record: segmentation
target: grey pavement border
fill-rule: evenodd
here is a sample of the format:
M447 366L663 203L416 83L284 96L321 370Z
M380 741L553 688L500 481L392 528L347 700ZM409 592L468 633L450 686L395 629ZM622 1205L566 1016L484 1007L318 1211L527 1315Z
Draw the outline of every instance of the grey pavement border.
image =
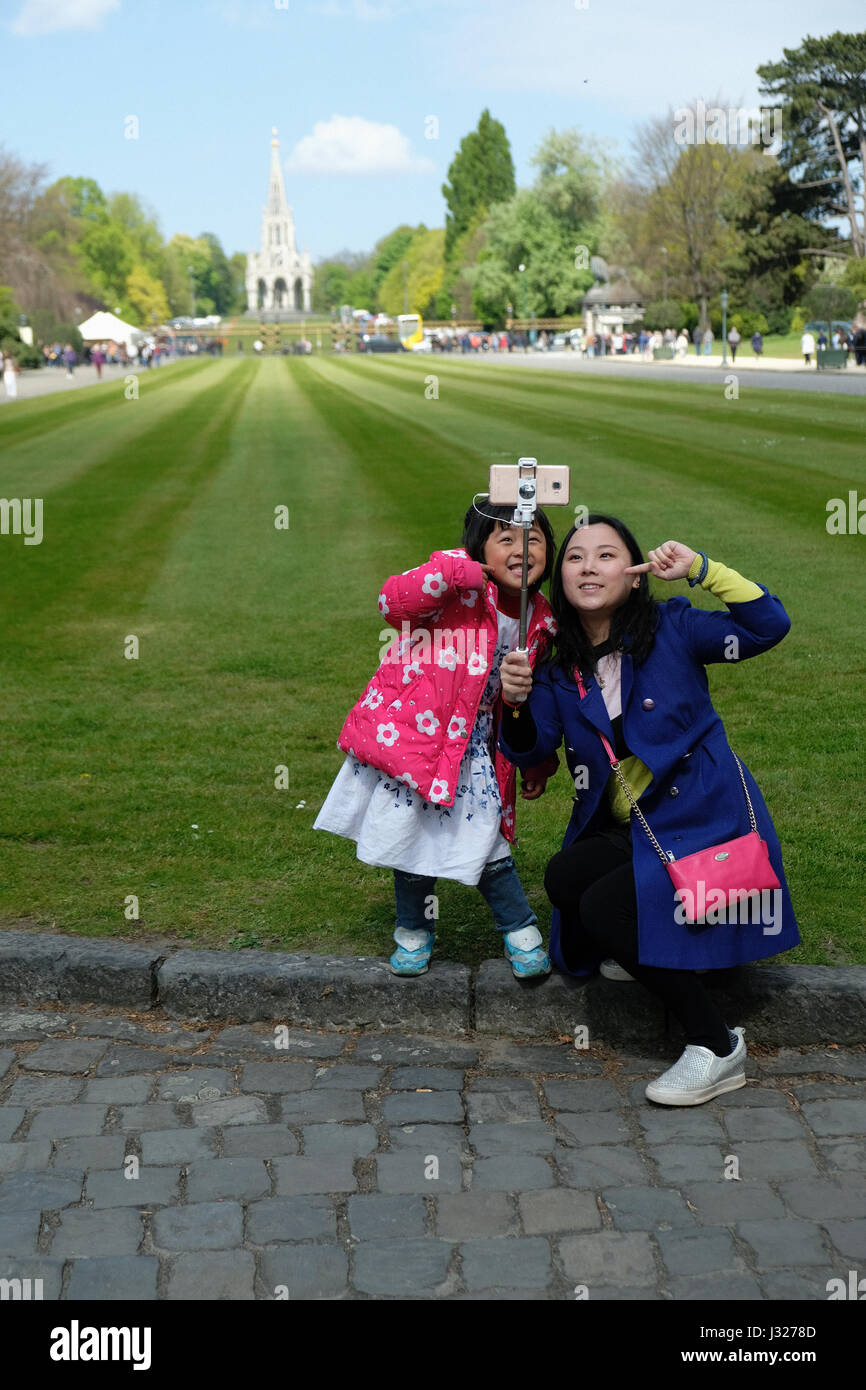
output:
M169 950L114 941L0 930L0 1003L100 1004L146 1011L160 1006L168 1017L196 1022L230 1018L246 1023L278 1018L299 1026L326 1029L400 1029L420 1033L508 1035L516 1039L544 1038L586 1027L590 1042L629 1048L645 1048L668 1039L664 1010L637 984L602 979L577 980L557 973L536 981L516 981L504 959L486 961L475 971L455 963L439 962L418 979L396 979L383 958L325 956L264 951ZM768 1046L861 1045L866 1039L866 967L776 965L740 967L707 980L730 1024L746 1026L748 1037Z

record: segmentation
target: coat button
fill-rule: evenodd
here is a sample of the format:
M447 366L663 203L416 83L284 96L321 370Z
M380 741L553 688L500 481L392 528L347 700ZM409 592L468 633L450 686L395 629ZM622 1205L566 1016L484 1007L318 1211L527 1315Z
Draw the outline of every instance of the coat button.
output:
M669 793L670 796L674 797L679 795L679 787L674 786L670 788Z
M651 698L647 698L642 701L642 708L648 711L654 709L656 703Z

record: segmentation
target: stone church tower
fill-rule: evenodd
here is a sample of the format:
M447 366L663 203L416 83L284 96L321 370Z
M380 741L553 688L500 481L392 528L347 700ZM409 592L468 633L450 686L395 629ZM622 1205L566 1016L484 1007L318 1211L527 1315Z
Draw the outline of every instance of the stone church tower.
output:
M273 128L268 196L262 218L261 251L248 254L246 279L247 313L257 316L261 313L268 318L298 318L310 313L313 273L309 252L305 250L302 255L297 251L292 211L286 201L276 128Z

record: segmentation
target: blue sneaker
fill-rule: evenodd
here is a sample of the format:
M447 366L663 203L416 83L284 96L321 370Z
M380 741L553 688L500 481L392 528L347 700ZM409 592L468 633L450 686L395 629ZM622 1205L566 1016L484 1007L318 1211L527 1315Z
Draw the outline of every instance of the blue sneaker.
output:
M428 937L428 941L418 949L411 951L399 944L388 962L392 973L402 976L418 976L427 972L435 941L435 933L431 931Z
M520 950L511 947L506 939L504 943L504 953L510 964L515 978L520 979L548 975L551 971L551 965L548 954L541 945L528 950Z

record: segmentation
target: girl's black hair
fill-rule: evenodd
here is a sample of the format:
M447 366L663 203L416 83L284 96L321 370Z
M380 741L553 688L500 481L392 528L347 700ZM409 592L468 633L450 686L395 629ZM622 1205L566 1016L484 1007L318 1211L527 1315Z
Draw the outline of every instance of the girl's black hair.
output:
M473 560L483 563L484 549L486 542L495 529L507 529L514 524L514 506L492 506L482 499L480 513L473 504L466 513L464 520L464 528L461 544ZM550 522L543 510L537 508L533 524L543 533L546 549L545 564L543 572L539 579L528 587L530 593L535 593L549 577L553 567L555 552L555 540Z
M569 678L573 680L573 668L577 666L584 677L592 676L595 668L592 645L585 631L578 612L565 597L562 584L562 565L575 532L583 526L604 524L616 531L626 546L635 565L644 563L644 557L633 534L620 519L606 514L591 513L568 532L559 550L550 587L550 602L558 627L554 648L548 660L559 664ZM644 661L652 648L658 619L658 607L650 592L648 574L643 572L639 577L639 586L631 591L628 598L615 612L611 620L610 637L614 650L628 650L637 666Z

